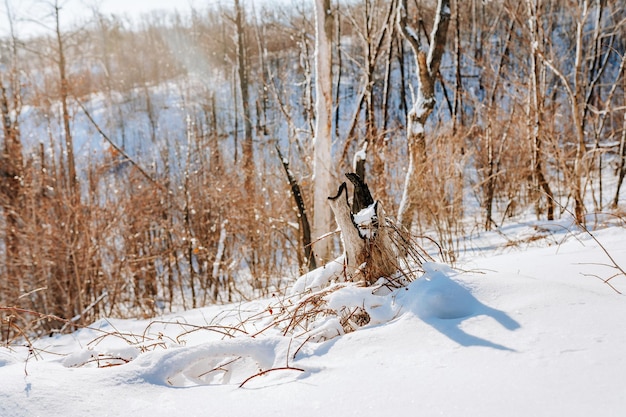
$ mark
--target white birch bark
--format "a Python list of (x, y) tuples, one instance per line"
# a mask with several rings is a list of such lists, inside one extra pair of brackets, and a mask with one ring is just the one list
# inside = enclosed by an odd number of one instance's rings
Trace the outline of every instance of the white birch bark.
[(330, 0), (315, 0), (316, 24), (315, 79), (316, 98), (315, 107), (315, 129), (313, 141), (313, 184), (314, 190), (313, 213), (313, 247), (317, 258), (323, 264), (331, 259), (331, 239), (318, 239), (329, 231), (332, 223), (332, 216), (330, 207), (327, 200), (331, 193), (332, 168), (331, 151), (332, 129), (332, 51), (331, 47), (333, 22), (331, 14)]

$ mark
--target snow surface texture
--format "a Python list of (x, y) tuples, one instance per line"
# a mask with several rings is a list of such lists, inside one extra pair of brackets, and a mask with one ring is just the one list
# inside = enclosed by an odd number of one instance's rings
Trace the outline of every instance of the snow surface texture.
[[(457, 272), (442, 264), (424, 264), (425, 274), (404, 288), (382, 291), (345, 284), (324, 298), (328, 309), (339, 311), (347, 306), (359, 306), (370, 314), (370, 322), (356, 331), (344, 335), (332, 314), (315, 324), (326, 329), (329, 340), (314, 342), (308, 333), (284, 335), (279, 326), (272, 327), (280, 305), (287, 306), (287, 299), (260, 300), (240, 305), (210, 307), (162, 317), (151, 322), (136, 320), (101, 320), (88, 329), (36, 341), (33, 357), (24, 346), (0, 347), (0, 417), (39, 416), (290, 416), (294, 415), (371, 416), (404, 415), (437, 416), (622, 416), (626, 407), (626, 390), (623, 383), (626, 365), (625, 299), (596, 278), (607, 278), (615, 273), (601, 247), (586, 234), (572, 235), (561, 226), (549, 224), (541, 229), (547, 239), (525, 239), (538, 233), (538, 225), (516, 225), (472, 241), (474, 251), (458, 269), (472, 272)], [(614, 227), (594, 232), (601, 243), (622, 266), (626, 264), (625, 229)], [(300, 290), (327, 287), (342, 263), (338, 261), (299, 280)], [(619, 290), (626, 290), (626, 277), (618, 276), (611, 281)], [(506, 247), (500, 244), (503, 233), (509, 241), (530, 242)]]

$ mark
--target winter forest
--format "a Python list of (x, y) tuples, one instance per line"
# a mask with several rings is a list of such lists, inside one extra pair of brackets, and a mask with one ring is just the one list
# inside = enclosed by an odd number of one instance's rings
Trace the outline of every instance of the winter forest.
[[(248, 0), (224, 0), (184, 13), (151, 13), (135, 21), (93, 10), (90, 17), (65, 29), (59, 23), (66, 11), (61, 0), (38, 1), (43, 31), (38, 36), (20, 37), (20, 21), (11, 12), (15, 1), (5, 0), (7, 36), (0, 38), (0, 107), (2, 114), (0, 169), (0, 298), (3, 344), (21, 337), (71, 331), (105, 317), (148, 319), (167, 312), (266, 297), (286, 290), (301, 275), (339, 257), (350, 240), (337, 231), (342, 206), (327, 198), (347, 195), (356, 215), (364, 180), (376, 202), (380, 223), (394, 225), (390, 242), (402, 247), (405, 261), (421, 272), (418, 260), (428, 256), (452, 266), (468, 246), (467, 236), (500, 229), (523, 216), (549, 221), (572, 217), (581, 228), (601, 213), (621, 220), (624, 206), (621, 190), (626, 170), (626, 11), (622, 0), (294, 0), (288, 6)], [(384, 265), (372, 275), (398, 270), (398, 265)], [(354, 186), (344, 173), (358, 173)]]

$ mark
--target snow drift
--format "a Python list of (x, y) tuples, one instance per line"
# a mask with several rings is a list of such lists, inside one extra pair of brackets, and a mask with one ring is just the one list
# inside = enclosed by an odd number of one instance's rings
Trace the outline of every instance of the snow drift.
[[(306, 278), (324, 287), (340, 286), (322, 296), (325, 314), (311, 315), (308, 327), (288, 325), (284, 312), (315, 292), (188, 311), (151, 320), (102, 320), (73, 334), (36, 340), (32, 347), (11, 345), (0, 348), (0, 416), (64, 415), (69, 416), (140, 415), (160, 416), (183, 415), (358, 415), (372, 416), (405, 414), (461, 416), (620, 415), (626, 406), (626, 392), (620, 384), (626, 365), (623, 349), (626, 339), (622, 321), (626, 310), (624, 298), (597, 278), (607, 278), (613, 274), (604, 249), (619, 263), (626, 264), (625, 229), (612, 227), (595, 233), (602, 246), (585, 234), (569, 237), (552, 235), (560, 244), (547, 246), (546, 241), (506, 247), (494, 244), (496, 233), (474, 241), (476, 251), (454, 270), (436, 262), (424, 264), (425, 274), (405, 287), (392, 290), (326, 281), (318, 275)], [(341, 324), (342, 310), (358, 307), (369, 314), (369, 321), (346, 335)], [(519, 225), (500, 231), (520, 240), (531, 228)], [(618, 289), (626, 287), (626, 277), (616, 276), (611, 282)], [(329, 274), (323, 269), (313, 274)]]

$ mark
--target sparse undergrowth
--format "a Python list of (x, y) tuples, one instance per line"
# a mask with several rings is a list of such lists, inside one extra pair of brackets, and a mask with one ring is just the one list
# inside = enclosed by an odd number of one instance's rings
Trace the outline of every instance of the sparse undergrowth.
[[(382, 324), (394, 319), (403, 309), (394, 302), (400, 291), (425, 274), (424, 264), (434, 261), (415, 239), (394, 229), (395, 242), (411, 243), (402, 249), (404, 253), (411, 253), (411, 263), (406, 257), (395, 276), (380, 279), (373, 285), (367, 286), (363, 280), (354, 282), (349, 278), (363, 276), (358, 274), (348, 274), (342, 257), (301, 277), (292, 286), (291, 292), (240, 304), (198, 324), (175, 317), (151, 320), (140, 333), (117, 330), (114, 320), (103, 319), (89, 326), (81, 326), (78, 332), (93, 332), (89, 342), (76, 352), (68, 353), (57, 351), (52, 341), (47, 345), (31, 337), (39, 326), (38, 321), (55, 320), (70, 326), (76, 326), (71, 320), (13, 307), (1, 307), (3, 345), (10, 350), (25, 350), (24, 371), (27, 375), (29, 362), (50, 355), (58, 356), (64, 366), (79, 368), (87, 367), (106, 368), (128, 364), (152, 352), (158, 355), (196, 345), (198, 341), (208, 347), (180, 371), (169, 367), (161, 379), (166, 385), (185, 386), (192, 384), (236, 384), (244, 386), (257, 377), (280, 371), (306, 373), (304, 368), (292, 364), (305, 348), (360, 329), (364, 326)], [(543, 241), (549, 246), (559, 246), (573, 237), (583, 245), (582, 236), (588, 235), (609, 259), (611, 264), (594, 264), (610, 267), (616, 271), (607, 279), (594, 274), (618, 293), (611, 281), (626, 274), (617, 261), (588, 227), (583, 229), (583, 235), (561, 225), (554, 224), (550, 226), (527, 226), (526, 231), (517, 234), (517, 240), (510, 238), (503, 240), (502, 248), (508, 250), (521, 246), (536, 245)], [(276, 351), (270, 360), (263, 355), (264, 343), (270, 343)], [(249, 353), (260, 348), (261, 354)]]

